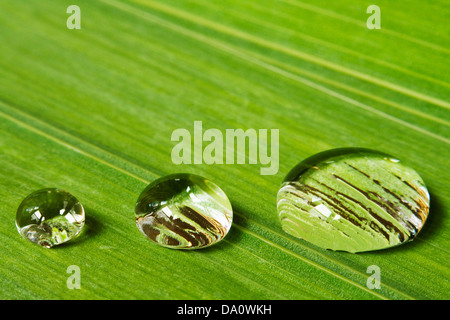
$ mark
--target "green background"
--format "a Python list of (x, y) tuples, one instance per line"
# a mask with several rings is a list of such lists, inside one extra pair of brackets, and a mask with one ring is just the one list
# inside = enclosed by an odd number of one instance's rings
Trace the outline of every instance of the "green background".
[[(448, 1), (375, 1), (381, 9), (381, 30), (369, 30), (366, 26), (368, 1), (198, 1), (88, 0), (66, 1), (0, 1), (0, 242), (0, 299), (449, 299), (449, 279), (450, 129), (450, 30)], [(283, 233), (276, 212), (276, 193), (285, 175), (299, 162), (317, 152), (339, 147), (364, 147), (380, 150), (403, 160), (421, 174), (431, 193), (431, 213), (416, 241), (388, 250), (360, 254), (326, 251)], [(217, 183), (228, 195), (235, 213), (232, 229), (225, 239), (215, 246), (197, 251), (176, 251), (154, 245), (139, 232), (134, 221), (134, 206), (139, 193), (154, 179), (175, 172), (197, 173)], [(260, 176), (260, 165), (173, 165), (171, 133), (179, 127), (193, 131), (193, 122), (199, 120), (205, 129), (280, 129), (279, 173), (269, 176)], [(75, 241), (47, 250), (22, 239), (14, 226), (15, 211), (26, 195), (46, 186), (67, 189), (85, 205), (87, 220), (84, 232)], [(68, 30), (66, 8), (73, 3), (81, 8), (81, 30)], [(367, 289), (368, 267), (375, 264), (381, 269), (381, 289)], [(71, 264), (81, 267), (81, 289), (69, 290), (66, 284)]]

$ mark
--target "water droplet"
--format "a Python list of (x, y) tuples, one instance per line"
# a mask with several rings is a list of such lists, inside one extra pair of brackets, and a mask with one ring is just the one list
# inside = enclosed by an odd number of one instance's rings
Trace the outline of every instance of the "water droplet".
[(44, 247), (48, 248), (68, 241), (76, 237), (81, 231), (85, 222), (85, 215), (83, 207), (76, 198), (66, 191), (54, 188), (46, 188), (34, 192), (29, 195), (23, 200), (18, 209), (16, 215), (16, 226), (20, 234), (25, 238)]
[(137, 200), (135, 211), (136, 223), (141, 232), (151, 240), (162, 246), (179, 249), (194, 249), (209, 246), (216, 243), (225, 237), (231, 226), (233, 213), (231, 205), (225, 193), (215, 184), (199, 176), (188, 174), (175, 174), (158, 179), (146, 187)]
[(382, 249), (398, 245), (413, 239), (422, 228), (428, 216), (430, 199), (428, 192), (420, 176), (411, 168), (404, 165), (401, 161), (382, 153), (373, 150), (352, 148), (345, 148), (326, 151), (306, 159), (294, 168), (286, 177), (279, 190), (277, 200), (277, 209), (283, 230), (288, 233), (326, 249), (358, 252)]

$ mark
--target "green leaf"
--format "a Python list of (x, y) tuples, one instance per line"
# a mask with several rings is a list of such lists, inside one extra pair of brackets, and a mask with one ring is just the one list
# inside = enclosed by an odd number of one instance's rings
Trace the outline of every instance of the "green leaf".
[[(0, 178), (0, 233), (1, 237), (0, 298), (9, 299), (450, 299), (449, 226), (450, 185), (449, 162), (450, 128), (450, 26), (447, 22), (450, 8), (446, 1), (376, 1), (381, 10), (381, 29), (366, 29), (368, 3), (349, 1), (241, 1), (233, 0), (209, 1), (79, 0), (81, 29), (67, 29), (69, 1), (18, 0), (0, 3)], [(367, 147), (391, 154), (418, 170), (432, 195), (429, 219), (415, 241), (392, 249), (360, 254), (326, 251), (283, 232), (276, 212), (276, 194), (285, 175), (300, 161), (320, 151), (341, 147)], [(141, 191), (154, 179), (177, 172), (195, 173), (216, 182), (228, 195), (235, 211), (232, 229), (222, 242), (204, 250), (190, 251), (172, 250), (154, 245), (139, 232), (134, 222), (134, 206)], [(180, 127), (194, 133), (194, 121), (202, 121), (203, 129), (219, 129), (224, 135), (227, 129), (279, 129), (279, 171), (274, 175), (260, 175), (261, 164), (173, 164), (171, 133)], [(35, 190), (51, 186), (68, 190), (85, 206), (87, 218), (84, 232), (74, 241), (45, 250), (21, 238), (14, 225), (15, 213), (22, 199)], [(381, 269), (381, 289), (368, 289), (369, 267), (375, 265)], [(80, 267), (81, 289), (70, 289), (67, 283), (72, 265)]]

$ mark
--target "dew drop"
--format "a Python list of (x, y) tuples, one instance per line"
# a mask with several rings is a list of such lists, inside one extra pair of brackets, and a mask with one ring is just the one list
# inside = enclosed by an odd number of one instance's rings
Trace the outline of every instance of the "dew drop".
[(18, 209), (16, 215), (16, 226), (19, 233), (26, 239), (43, 247), (48, 248), (68, 241), (76, 237), (81, 231), (85, 222), (85, 215), (83, 207), (76, 198), (66, 191), (54, 188), (46, 188), (34, 192), (29, 195), (23, 200)]
[(156, 180), (146, 187), (138, 198), (135, 209), (135, 218), (137, 226), (142, 233), (154, 242), (162, 246), (178, 249), (194, 249), (206, 247), (214, 244), (223, 239), (231, 227), (233, 214), (231, 205), (225, 193), (215, 184), (201, 177), (190, 174), (174, 174)]
[(345, 148), (326, 151), (313, 156), (298, 164), (286, 177), (279, 190), (277, 198), (277, 209), (283, 230), (288, 233), (325, 249), (353, 252), (371, 251), (393, 247), (412, 240), (422, 228), (428, 216), (430, 202), (429, 195), (424, 183), (418, 173), (395, 158), (374, 150), (355, 148)]

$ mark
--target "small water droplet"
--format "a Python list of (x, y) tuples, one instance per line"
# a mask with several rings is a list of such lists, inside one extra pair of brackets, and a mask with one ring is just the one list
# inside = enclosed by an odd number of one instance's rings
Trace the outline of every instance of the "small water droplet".
[(175, 174), (158, 179), (146, 187), (137, 200), (135, 211), (135, 217), (137, 225), (141, 232), (154, 242), (165, 247), (180, 249), (193, 249), (207, 247), (223, 239), (231, 227), (233, 214), (231, 205), (225, 193), (215, 184), (199, 176), (188, 174)]
[(428, 192), (420, 176), (414, 170), (395, 158), (373, 150), (353, 148), (345, 148), (326, 151), (313, 156), (298, 164), (286, 177), (279, 190), (277, 198), (277, 208), (283, 231), (308, 241), (322, 248), (352, 252), (358, 252), (382, 249), (398, 245), (413, 239), (422, 228), (428, 216), (430, 199)]
[(83, 207), (76, 198), (66, 191), (54, 188), (46, 188), (34, 192), (29, 195), (23, 200), (18, 209), (16, 215), (16, 226), (20, 234), (25, 238), (44, 247), (48, 248), (68, 241), (76, 237), (81, 231), (85, 222), (85, 215)]

